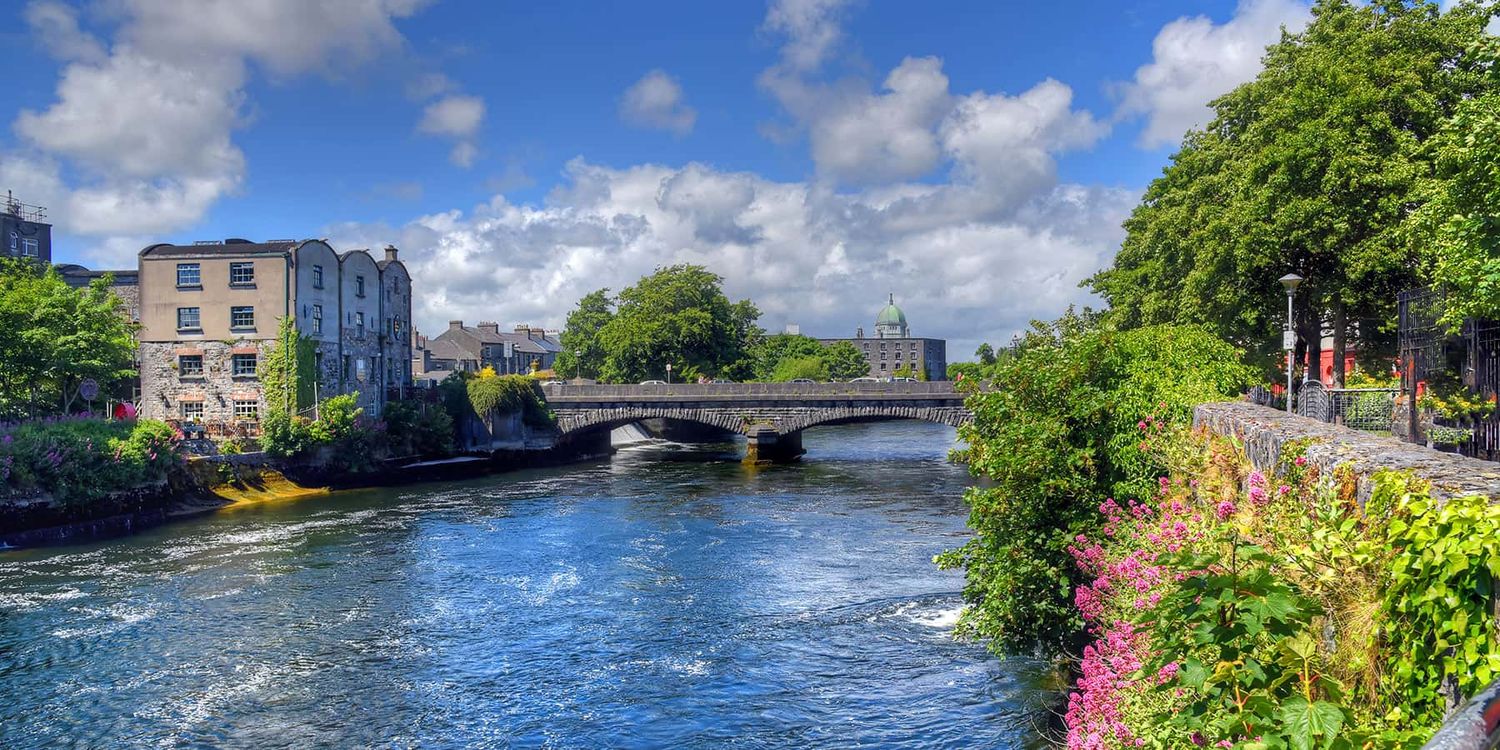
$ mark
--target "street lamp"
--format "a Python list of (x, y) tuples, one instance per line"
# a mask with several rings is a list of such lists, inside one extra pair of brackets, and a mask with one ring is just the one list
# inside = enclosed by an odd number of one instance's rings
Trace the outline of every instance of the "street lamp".
[(1294, 273), (1290, 273), (1278, 279), (1287, 292), (1287, 318), (1283, 338), (1283, 348), (1286, 353), (1287, 385), (1286, 394), (1286, 409), (1288, 413), (1293, 412), (1292, 387), (1293, 383), (1293, 354), (1295, 347), (1295, 335), (1293, 321), (1294, 312), (1293, 301), (1296, 289), (1304, 279)]
[(672, 366), (669, 362), (665, 367), (666, 373), (666, 380), (667, 384), (671, 384), (671, 378)]

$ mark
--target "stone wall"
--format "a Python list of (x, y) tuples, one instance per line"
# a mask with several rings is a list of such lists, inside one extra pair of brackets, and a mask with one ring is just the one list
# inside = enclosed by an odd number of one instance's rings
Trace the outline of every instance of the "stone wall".
[(965, 407), (939, 403), (921, 404), (866, 404), (815, 406), (785, 406), (770, 404), (735, 406), (667, 405), (625, 405), (607, 408), (572, 408), (560, 405), (552, 407), (560, 433), (565, 435), (599, 426), (616, 426), (648, 419), (671, 419), (694, 422), (748, 435), (758, 428), (768, 428), (779, 434), (793, 434), (809, 427), (831, 422), (886, 418), (928, 421), (957, 427), (968, 422), (972, 417)]
[[(233, 408), (236, 397), (257, 401), (262, 414), (266, 407), (259, 377), (233, 377), (231, 357), (236, 353), (256, 353), (258, 362), (262, 355), (259, 341), (196, 341), (192, 342), (141, 342), (139, 350), (142, 397), (138, 408), (141, 417), (153, 419), (176, 419), (182, 416), (182, 402), (197, 401), (203, 403), (203, 421), (228, 421), (234, 419)], [(201, 354), (203, 358), (203, 372), (201, 376), (182, 376), (178, 369), (178, 357), (184, 354)]]
[(1382, 469), (1409, 471), (1432, 484), (1433, 497), (1458, 497), (1472, 495), (1500, 498), (1500, 464), (1493, 463), (1438, 451), (1396, 439), (1326, 423), (1243, 401), (1202, 404), (1195, 409), (1193, 426), (1240, 441), (1253, 466), (1265, 472), (1275, 472), (1285, 445), (1296, 440), (1311, 440), (1305, 452), (1308, 462), (1325, 474), (1344, 464), (1352, 468), (1359, 484), (1359, 498), (1367, 499), (1372, 488), (1371, 477)]

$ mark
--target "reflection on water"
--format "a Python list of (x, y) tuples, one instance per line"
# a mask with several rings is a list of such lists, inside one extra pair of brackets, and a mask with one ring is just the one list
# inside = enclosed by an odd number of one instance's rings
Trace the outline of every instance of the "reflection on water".
[(811, 430), (801, 465), (754, 470), (740, 466), (733, 445), (694, 449), (645, 443), (597, 464), (390, 490), (350, 492), (295, 503), (247, 506), (104, 544), (0, 553), (0, 747), (718, 747), (733, 741), (745, 747), (1021, 747), (1020, 704), (1038, 680), (1025, 660), (992, 661), (979, 647), (951, 640), (962, 578), (933, 568), (930, 557), (964, 539), (963, 470), (942, 461), (953, 431), (921, 423), (883, 423)]

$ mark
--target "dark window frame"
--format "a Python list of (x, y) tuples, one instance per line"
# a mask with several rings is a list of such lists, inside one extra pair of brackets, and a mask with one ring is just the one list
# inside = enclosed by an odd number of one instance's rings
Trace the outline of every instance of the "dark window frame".
[[(202, 377), (204, 374), (204, 359), (202, 354), (196, 355), (178, 355), (178, 372), (180, 377)], [(196, 366), (190, 369), (186, 363), (191, 360), (196, 362)]]
[[(182, 331), (201, 331), (201, 308), (196, 306), (177, 307), (177, 330)], [(192, 320), (191, 324), (184, 324), (184, 314), (189, 312), (191, 311)]]
[[(255, 276), (255, 268), (253, 262), (231, 262), (229, 268), (229, 284), (233, 287), (253, 287), (256, 281)], [(248, 273), (248, 278), (237, 279), (236, 274), (243, 271)]]
[[(231, 377), (240, 378), (258, 377), (258, 356), (254, 354), (242, 353), (236, 353), (231, 355)], [(248, 371), (244, 370), (241, 365), (245, 363), (249, 364)]]
[[(180, 289), (202, 289), (202, 273), (201, 264), (197, 263), (178, 263), (176, 266), (176, 286)], [(192, 277), (190, 281), (184, 281), (184, 273), (191, 271)]]
[[(255, 317), (254, 306), (232, 306), (230, 309), (230, 325), (231, 329), (240, 330), (255, 329)], [(238, 322), (236, 317), (242, 315), (248, 315), (248, 322)]]

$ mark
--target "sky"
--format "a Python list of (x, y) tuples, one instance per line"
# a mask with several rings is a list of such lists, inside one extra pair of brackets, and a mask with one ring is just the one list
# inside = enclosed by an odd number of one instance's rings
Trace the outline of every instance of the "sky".
[(1206, 122), (1208, 101), (1256, 75), (1263, 47), (1309, 20), (1301, 0), (1082, 0), (1045, 3), (950, 0), (923, 3), (832, 0), (589, 2), (546, 3), (473, 0), (6, 0), (0, 8), (0, 69), (10, 72), (0, 120), (0, 189), (50, 209), (56, 261), (128, 269), (146, 244), (227, 238), (326, 238), (340, 250), (396, 244), (414, 277), (416, 327), (436, 334), (452, 319), (560, 327), (579, 296), (598, 288), (620, 289), (661, 265), (698, 262), (723, 276), (730, 297), (755, 300), (765, 328), (832, 337), (869, 329), (889, 293), (906, 312), (913, 335), (947, 338), (950, 360), (968, 359), (979, 342), (1005, 343), (1032, 318), (1054, 318), (1070, 304), (1098, 304), (1078, 283), (1109, 263), (1122, 238), (1121, 223), (1189, 128)]

